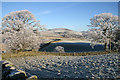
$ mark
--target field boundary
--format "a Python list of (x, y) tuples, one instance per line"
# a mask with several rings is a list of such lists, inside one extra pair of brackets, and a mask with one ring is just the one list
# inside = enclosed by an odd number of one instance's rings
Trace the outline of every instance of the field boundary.
[(112, 53), (117, 53), (117, 51), (102, 51), (92, 52), (88, 52), (74, 53), (64, 53), (50, 52), (43, 52), (29, 51), (24, 51), (26, 52), (12, 53), (4, 53), (2, 54), (2, 58), (3, 60), (8, 58), (17, 57), (23, 57), (32, 56), (45, 55), (49, 55), (62, 56), (82, 56), (95, 55), (109, 54)]

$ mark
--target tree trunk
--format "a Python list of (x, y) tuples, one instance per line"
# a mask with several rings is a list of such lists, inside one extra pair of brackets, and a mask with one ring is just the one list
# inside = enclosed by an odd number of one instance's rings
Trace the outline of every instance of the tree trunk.
[(105, 45), (104, 50), (107, 51), (107, 43), (105, 41), (105, 44), (104, 47)]
[(109, 47), (107, 46), (109, 46), (107, 42), (105, 42), (105, 51), (108, 51), (109, 49)]
[(111, 40), (109, 40), (109, 49), (111, 52)]

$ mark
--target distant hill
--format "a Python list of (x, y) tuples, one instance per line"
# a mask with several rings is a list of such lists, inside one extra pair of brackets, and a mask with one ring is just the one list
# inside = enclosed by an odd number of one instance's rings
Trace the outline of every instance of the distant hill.
[(49, 37), (55, 36), (53, 37), (58, 37), (71, 38), (79, 38), (83, 35), (82, 34), (81, 32), (74, 31), (69, 29), (63, 28), (57, 28), (53, 29), (49, 29), (46, 31), (42, 32), (42, 35)]

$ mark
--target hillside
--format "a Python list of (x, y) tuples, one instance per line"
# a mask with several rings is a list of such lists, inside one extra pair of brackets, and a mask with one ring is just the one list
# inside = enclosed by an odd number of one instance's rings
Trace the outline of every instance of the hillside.
[(54, 29), (49, 29), (45, 31), (41, 32), (42, 36), (46, 37), (50, 37), (63, 38), (79, 38), (83, 35), (82, 34), (81, 32), (74, 31), (69, 29), (63, 28), (56, 28)]

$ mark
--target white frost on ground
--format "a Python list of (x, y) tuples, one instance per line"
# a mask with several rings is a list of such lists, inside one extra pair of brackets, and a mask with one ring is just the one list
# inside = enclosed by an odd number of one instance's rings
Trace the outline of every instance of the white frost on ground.
[[(72, 41), (65, 40), (61, 41), (53, 42), (54, 43), (91, 43), (91, 41), (85, 40), (74, 40)], [(104, 45), (104, 43), (95, 43), (98, 44)]]
[(119, 67), (118, 63), (120, 63), (118, 58), (120, 55), (118, 54), (106, 54), (102, 55), (98, 55), (82, 56), (60, 56), (46, 55), (32, 56), (17, 58), (9, 58), (8, 60), (15, 64), (16, 68), (23, 70), (32, 74), (32, 75), (36, 75), (40, 78), (114, 78), (118, 77), (120, 73), (119, 71)]

